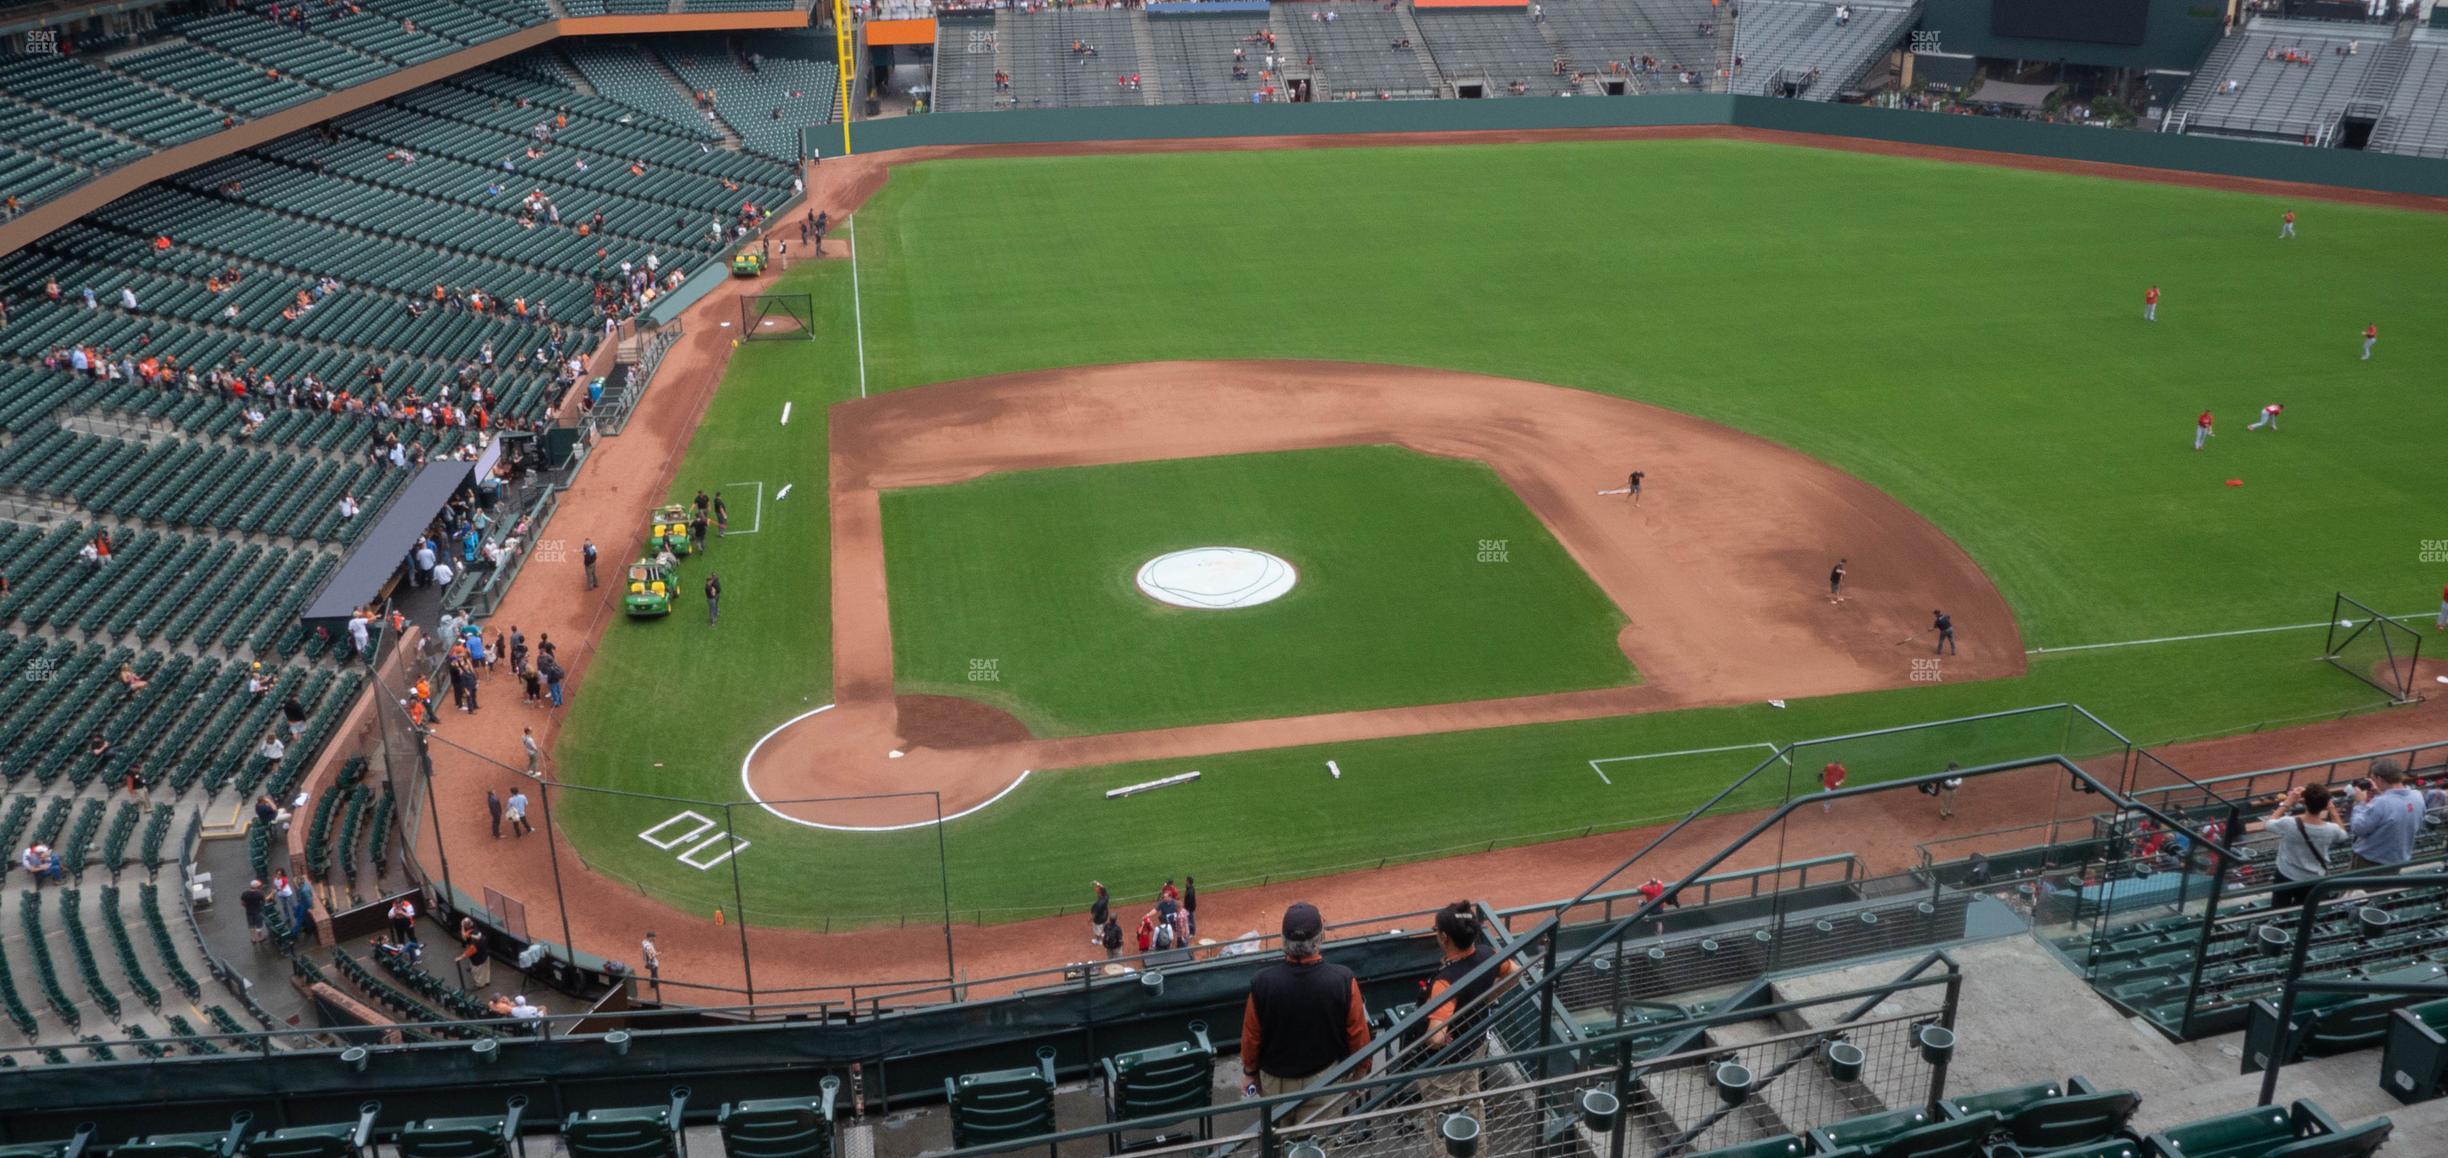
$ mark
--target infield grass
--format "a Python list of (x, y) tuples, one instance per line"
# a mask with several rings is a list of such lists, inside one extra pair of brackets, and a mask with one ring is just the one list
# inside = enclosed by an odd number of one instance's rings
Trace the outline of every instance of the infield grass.
[[(857, 219), (870, 387), (880, 390), (1037, 367), (1167, 358), (1335, 358), (1479, 371), (1614, 393), (1704, 416), (1796, 447), (1882, 487), (1956, 537), (1997, 580), (2033, 646), (2052, 647), (2318, 621), (2339, 589), (2399, 612), (2432, 606), (2448, 564), (2421, 560), (2424, 540), (2448, 540), (2434, 462), (2448, 412), (2435, 319), (2448, 316), (2448, 216), (1738, 142), (1699, 140), (948, 161), (901, 168)], [(1212, 886), (1673, 812), (1715, 790), (1708, 774), (1603, 785), (1584, 762), (1598, 756), (1789, 740), (2057, 701), (2076, 701), (2146, 743), (2371, 708), (2378, 695), (2323, 664), (2318, 630), (2036, 657), (2026, 678), (1805, 701), (1339, 747), (1344, 780), (1326, 782), (1318, 750), (1203, 758), (1195, 790), (1108, 804), (1099, 792), (1178, 767), (1085, 769), (1046, 775), (947, 832), (953, 905), (967, 918), (1021, 917), (1076, 900), (1085, 879), (1144, 880), (1193, 871)], [(819, 402), (856, 394), (847, 270), (829, 263), (792, 270), (783, 285), (816, 294), (822, 340), (743, 349), (690, 452), (675, 498), (706, 481), (794, 477), (799, 487), (764, 537), (715, 547), (729, 590), (720, 641), (685, 609), (665, 626), (613, 625), (560, 744), (567, 779), (734, 800), (746, 747), (829, 687)], [(933, 884), (933, 849), (900, 837), (815, 838), (767, 820), (740, 864), (752, 917), (806, 924), (909, 911), (916, 877)], [(564, 817), (591, 863), (699, 912), (729, 892), (728, 876), (676, 867), (635, 838), (656, 816), (608, 804)], [(2222, 421), (2210, 451), (2190, 451), (2191, 417), (2210, 407)], [(2284, 401), (2284, 431), (2244, 433), (2251, 410)], [(2369, 321), (2383, 330), (2376, 359), (2358, 362), (2356, 334)], [(1678, 479), (1652, 477), (1649, 501), (1670, 510)], [(2166, 292), (2156, 325), (2140, 320), (2143, 287)], [(2302, 236), (2278, 242), (2277, 218), (2297, 209)], [(790, 428), (773, 422), (783, 398), (800, 400)], [(1162, 815), (1163, 841), (1128, 839)]]
[[(1633, 683), (1633, 669), (1616, 642), (1624, 617), (1485, 463), (1440, 459), (1393, 447), (1367, 446), (1004, 473), (961, 484), (888, 492), (883, 506), (897, 683), (902, 692), (965, 695), (1011, 710), (1040, 737), (1514, 696)], [(1136, 589), (1138, 566), (1168, 551), (1217, 545), (1262, 549), (1290, 562), (1300, 578), (1281, 598), (1248, 609), (1196, 610), (1163, 605)]]

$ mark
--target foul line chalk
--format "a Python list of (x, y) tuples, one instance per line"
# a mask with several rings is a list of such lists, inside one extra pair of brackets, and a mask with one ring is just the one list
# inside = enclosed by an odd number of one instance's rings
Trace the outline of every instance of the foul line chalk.
[(1696, 755), (1712, 754), (1761, 749), (1766, 749), (1772, 756), (1779, 750), (1776, 745), (1764, 742), (1591, 759), (1586, 762), (1606, 785), (1612, 786), (1612, 781), (1603, 767), (1607, 764)]
[(781, 413), (780, 422), (781, 425), (787, 425), (791, 415), (793, 403), (786, 401)]
[[(2256, 635), (2330, 627), (2331, 622), (2324, 620), (2307, 623), (2120, 641), (2049, 647), (2036, 647), (2028, 650), (2026, 654), (2061, 653)], [(2428, 612), (2419, 612), (2414, 614), (2388, 616), (2396, 620), (2413, 620)], [(2336, 626), (2351, 626), (2353, 621), (2340, 621)]]

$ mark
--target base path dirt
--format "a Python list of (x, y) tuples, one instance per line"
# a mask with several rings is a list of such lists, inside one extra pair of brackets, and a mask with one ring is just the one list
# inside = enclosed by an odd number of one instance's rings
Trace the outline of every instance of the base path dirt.
[[(545, 836), (492, 838), (482, 795), (516, 780), (522, 725), (550, 745), (562, 713), (516, 706), (504, 681), (487, 681), (488, 709), (472, 717), (444, 711), (434, 784), (456, 885), (471, 896), (490, 886), (526, 901), (529, 927), (542, 937), (568, 933), (583, 950), (634, 961), (639, 934), (658, 931), (666, 976), (737, 989), (743, 982), (739, 928), (674, 910), (589, 867), (570, 844)], [(728, 283), (686, 313), (687, 335), (671, 353), (624, 434), (598, 447), (560, 503), (550, 534), (567, 546), (561, 566), (536, 558), (515, 583), (492, 622), (555, 638), (575, 696), (586, 694), (594, 643), (614, 609), (610, 585), (586, 592), (575, 562), (578, 542), (592, 537), (612, 560), (636, 543), (644, 512), (664, 493), (729, 356), (739, 285)], [(1096, 142), (913, 149), (833, 159), (807, 168), (808, 212), (827, 211), (838, 224), (823, 258), (846, 255), (839, 224), (882, 188), (893, 165), (943, 158), (1602, 140), (1734, 139), (2130, 179), (2440, 212), (2448, 200), (1830, 137), (1699, 126), (1682, 128)], [(1308, 898), (1340, 919), (1420, 909), (1465, 894), (1505, 906), (1569, 896), (1646, 842), (1647, 833), (1632, 831), (1364, 872), (1201, 895), (1202, 922), (1210, 936), (1270, 927), (1286, 902)], [(747, 934), (759, 992), (944, 975), (948, 951), (969, 978), (1051, 967), (1086, 957), (1084, 920), (1069, 916), (1001, 925), (867, 930), (846, 934), (753, 930)], [(2448, 710), (2434, 702), (2322, 724), (2161, 749), (2161, 756), (2195, 777), (2448, 738)], [(1926, 800), (1838, 812), (1783, 850), (1788, 859), (1818, 851), (1858, 851), (1876, 869), (1903, 868), (1932, 830), (1972, 833), (2030, 822), (2041, 802), (2004, 791), (1964, 795), (1955, 819), (1903, 814)], [(870, 739), (975, 754), (1027, 741), (1019, 728), (964, 708), (893, 703), (888, 673), (840, 690), (870, 709)], [(1663, 694), (1702, 695), (1733, 677), (1709, 670), (1713, 658), (1736, 664), (1756, 646), (1721, 657), (1665, 655), (1628, 633), (1628, 648)], [(1577, 492), (1620, 485), (1621, 452), (1612, 446), (1583, 463), (1559, 458), (1547, 483), (1567, 525)], [(1777, 565), (1776, 578), (1824, 570), (1826, 540), (1800, 538), (1793, 549), (1813, 555)], [(1907, 612), (1918, 599), (1894, 573), (1871, 567), (1858, 575)], [(1692, 504), (1695, 472), (1659, 472), (1656, 494)], [(1817, 645), (1838, 673), (1859, 665), (1843, 635), (1826, 634)], [(1805, 601), (1793, 615), (1896, 614), (1888, 603), (1821, 610)], [(669, 989), (671, 1000), (735, 1004), (732, 992)], [(1584, 565), (1633, 582), (1642, 569), (1583, 557)], [(1665, 877), (1690, 866), (1668, 855), (1641, 872)], [(438, 871), (430, 839), (418, 849), (429, 875)], [(1126, 895), (1154, 882), (1116, 883)], [(1989, 646), (1959, 617), (1976, 648)]]
[[(945, 814), (964, 812), (1001, 793), (1023, 772), (1473, 729), (1899, 687), (1916, 679), (1915, 660), (1938, 664), (1954, 682), (2021, 674), (2025, 653), (2008, 605), (1976, 564), (1935, 526), (1867, 483), (1780, 445), (1686, 415), (1587, 391), (1459, 372), (1326, 362), (1166, 362), (1035, 371), (922, 387), (835, 405), (830, 421), (835, 709), (803, 718), (764, 740), (746, 772), (757, 797), (766, 801), (920, 789), (940, 793)], [(1340, 446), (1380, 443), (1488, 463), (1629, 619), (1618, 640), (1643, 677), (1641, 686), (989, 745), (931, 747), (898, 723), (879, 493), (889, 489), (953, 483), (993, 472)], [(932, 817), (931, 801), (777, 805), (793, 818), (838, 825), (911, 823)], [(1937, 660), (1932, 609), (1951, 615), (1961, 649)], [(1850, 560), (1842, 599), (1829, 596), (1826, 574), (1840, 557)], [(1619, 490), (1632, 468), (1646, 473), (1639, 502)]]

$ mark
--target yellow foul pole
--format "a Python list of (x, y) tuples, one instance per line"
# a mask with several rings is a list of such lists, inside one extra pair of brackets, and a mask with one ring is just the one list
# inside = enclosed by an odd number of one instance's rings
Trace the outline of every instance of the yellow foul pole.
[(848, 156), (851, 151), (851, 101), (855, 34), (845, 0), (832, 0), (832, 11), (836, 29), (839, 81), (839, 112), (842, 131), (841, 155)]

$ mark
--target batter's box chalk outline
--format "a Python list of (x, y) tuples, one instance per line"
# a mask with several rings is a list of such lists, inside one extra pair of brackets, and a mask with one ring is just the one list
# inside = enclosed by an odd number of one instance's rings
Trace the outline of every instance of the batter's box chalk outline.
[(735, 489), (753, 487), (756, 491), (752, 509), (752, 521), (747, 529), (734, 529), (723, 532), (721, 537), (726, 538), (739, 537), (758, 533), (761, 528), (762, 506), (765, 495), (765, 483), (761, 481), (737, 482), (722, 484), (727, 488)]
[[(692, 810), (684, 810), (640, 833), (638, 838), (662, 851), (669, 851), (682, 844), (697, 840), (718, 825), (715, 821)], [(695, 826), (679, 836), (668, 839), (661, 839), (657, 836), (667, 828), (694, 820)]]
[[(750, 841), (740, 838), (735, 833), (720, 833), (698, 845), (678, 855), (678, 862), (701, 871), (709, 871), (752, 845)], [(702, 853), (728, 841), (728, 846), (718, 855), (706, 860), (698, 859)]]
[(1754, 750), (1764, 750), (1773, 756), (1780, 750), (1777, 745), (1765, 742), (1591, 759), (1586, 762), (1606, 785), (1612, 786), (1613, 782), (1606, 772), (1606, 765), (1657, 759)]

